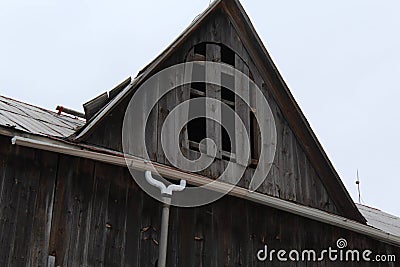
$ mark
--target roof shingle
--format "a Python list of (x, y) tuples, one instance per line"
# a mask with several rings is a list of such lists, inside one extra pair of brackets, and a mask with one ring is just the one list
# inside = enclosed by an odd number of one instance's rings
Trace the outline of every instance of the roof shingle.
[(47, 136), (51, 136), (63, 138), (72, 135), (78, 129), (85, 124), (85, 120), (61, 114), (59, 115), (55, 112), (41, 108), (6, 97), (0, 95), (0, 126), (11, 128), (29, 133)]

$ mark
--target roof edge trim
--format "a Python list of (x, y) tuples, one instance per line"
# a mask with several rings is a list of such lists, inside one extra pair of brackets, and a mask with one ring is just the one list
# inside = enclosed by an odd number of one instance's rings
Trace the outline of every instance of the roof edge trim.
[[(14, 136), (11, 140), (12, 144), (52, 152), (89, 159), (109, 164), (126, 167), (128, 160), (130, 165), (139, 170), (151, 170), (154, 166), (160, 174), (175, 180), (185, 179), (190, 184), (197, 186), (208, 185), (212, 190), (219, 191), (223, 190), (226, 191), (226, 187), (232, 188), (231, 186), (200, 175), (180, 171), (168, 166), (154, 162), (151, 168), (145, 160), (137, 157), (124, 158), (123, 155), (113, 155), (102, 152), (96, 152), (83, 149), (77, 145), (67, 145), (62, 142), (57, 143), (52, 143), (19, 136)], [(305, 206), (256, 192), (252, 192), (244, 188), (236, 186), (227, 194), (240, 198), (304, 217), (317, 221), (359, 233), (392, 245), (400, 246), (400, 237), (350, 219), (313, 208)]]

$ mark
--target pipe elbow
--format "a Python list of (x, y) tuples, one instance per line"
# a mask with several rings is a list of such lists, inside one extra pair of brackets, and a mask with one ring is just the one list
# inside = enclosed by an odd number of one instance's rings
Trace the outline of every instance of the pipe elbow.
[(164, 194), (169, 195), (171, 196), (174, 191), (176, 192), (183, 191), (186, 187), (186, 180), (180, 180), (180, 184), (178, 185), (173, 184), (166, 187), (162, 182), (157, 180), (152, 177), (151, 171), (146, 170), (145, 173), (145, 177), (147, 182), (152, 185), (160, 189), (161, 193)]
[(166, 190), (165, 194), (172, 195), (172, 194), (175, 190), (175, 192), (183, 191), (186, 187), (186, 180), (181, 180), (179, 185), (174, 185), (176, 184), (170, 185), (166, 188)]
[(160, 189), (161, 193), (162, 192), (166, 190), (166, 186), (160, 181), (157, 180), (152, 177), (152, 175), (151, 171), (146, 170), (145, 173), (145, 177), (147, 182), (152, 185)]

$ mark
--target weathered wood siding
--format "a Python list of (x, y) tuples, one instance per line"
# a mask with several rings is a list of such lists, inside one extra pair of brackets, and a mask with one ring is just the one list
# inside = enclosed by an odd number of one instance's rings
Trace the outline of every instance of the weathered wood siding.
[[(277, 150), (273, 166), (267, 178), (258, 190), (260, 192), (334, 213), (341, 214), (337, 209), (332, 198), (328, 193), (316, 171), (282, 113), (280, 108), (271, 93), (269, 88), (274, 84), (270, 81), (264, 81), (261, 77), (257, 68), (243, 44), (233, 25), (225, 14), (216, 12), (212, 17), (205, 21), (163, 65), (160, 69), (190, 60), (193, 55), (193, 47), (197, 44), (204, 42), (208, 43), (207, 48), (207, 59), (217, 61), (221, 60), (217, 45), (213, 49), (212, 44), (224, 44), (236, 53), (235, 62), (238, 69), (245, 73), (250, 73), (258, 87), (261, 88), (272, 110), (276, 123), (278, 137)], [(160, 144), (160, 133), (163, 122), (170, 111), (180, 102), (189, 99), (189, 88), (185, 87), (169, 93), (160, 101), (151, 115), (146, 134), (149, 154), (152, 160), (162, 163), (169, 164), (166, 160)], [(99, 125), (86, 141), (88, 143), (116, 150), (122, 151), (121, 136), (122, 123), (129, 97), (128, 97)], [(211, 167), (201, 173), (209, 177), (218, 177), (223, 171), (226, 163), (219, 155)], [(243, 106), (240, 101), (236, 100), (237, 111), (248, 129), (250, 121), (248, 107)], [(249, 167), (238, 185), (248, 187), (255, 168)], [(220, 134), (217, 126), (208, 123), (209, 136), (219, 138)], [(195, 157), (197, 153), (187, 149), (187, 143), (183, 140), (183, 151), (187, 156)], [(257, 110), (257, 100), (254, 95), (249, 94), (250, 100), (253, 107)], [(179, 77), (170, 77), (165, 81), (158, 81), (174, 84)], [(181, 135), (187, 138), (186, 128)]]
[[(0, 136), (0, 266), (47, 266), (48, 258), (55, 259), (55, 266), (156, 266), (157, 258), (161, 211), (161, 204), (150, 197), (135, 184), (127, 169), (88, 160), (10, 145), (10, 138)], [(214, 203), (198, 208), (171, 208), (168, 247), (168, 266), (266, 266), (266, 262), (259, 262), (256, 258), (256, 252), (267, 244), (270, 249), (311, 249), (322, 250), (330, 246), (335, 248), (337, 238), (346, 238), (350, 248), (369, 249), (375, 253), (400, 255), (400, 249), (345, 230), (230, 196), (226, 196)], [(305, 263), (287, 263), (274, 261), (273, 266), (361, 266), (360, 263), (331, 262)], [(364, 266), (397, 266), (392, 263), (361, 263)]]
[(32, 149), (27, 149), (9, 145), (11, 144), (11, 138), (0, 136), (0, 266), (46, 266), (48, 258), (48, 249), (50, 237), (50, 232), (53, 210), (55, 187), (58, 163), (58, 155), (53, 153), (36, 151)]

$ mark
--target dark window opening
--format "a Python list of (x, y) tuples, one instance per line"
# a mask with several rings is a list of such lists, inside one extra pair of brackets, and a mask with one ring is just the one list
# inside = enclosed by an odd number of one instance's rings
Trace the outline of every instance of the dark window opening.
[(202, 82), (194, 82), (191, 84), (191, 88), (198, 91), (198, 92), (192, 90), (191, 95), (191, 99), (192, 97), (193, 94), (193, 97), (197, 97), (200, 96), (205, 95), (206, 89), (206, 83)]
[(231, 141), (229, 137), (228, 133), (224, 127), (221, 127), (222, 135), (222, 150), (227, 152), (231, 152)]
[(226, 100), (230, 102), (232, 102), (227, 105), (233, 105), (235, 101), (235, 93), (228, 89), (224, 87), (222, 87), (221, 92), (221, 96), (222, 100)]
[(195, 45), (194, 49), (194, 53), (196, 54), (205, 56), (206, 54), (206, 43), (202, 43)]
[(206, 118), (202, 117), (203, 118), (197, 118), (192, 120), (188, 122), (187, 126), (188, 132), (188, 139), (193, 142), (198, 143), (205, 138), (206, 138)]
[(260, 151), (260, 145), (259, 143), (260, 141), (259, 136), (260, 138), (259, 127), (256, 118), (253, 112), (250, 112), (250, 136), (251, 154), (251, 158), (255, 160), (257, 160), (259, 159)]
[(235, 66), (235, 55), (234, 51), (233, 51), (228, 47), (224, 45), (221, 45), (221, 62), (228, 64), (232, 66)]
[(206, 43), (200, 43), (194, 47), (194, 56), (193, 60), (196, 61), (206, 61)]

